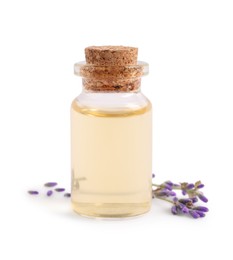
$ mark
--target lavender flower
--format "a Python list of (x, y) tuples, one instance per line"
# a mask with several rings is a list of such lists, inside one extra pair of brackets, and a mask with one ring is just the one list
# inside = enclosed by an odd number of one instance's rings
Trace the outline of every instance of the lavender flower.
[(201, 211), (195, 210), (195, 211), (199, 216), (200, 217), (205, 217), (205, 213), (204, 213)]
[(183, 182), (185, 183), (181, 183), (181, 186), (182, 194), (185, 196), (187, 193), (188, 195), (192, 193), (195, 186), (194, 184), (190, 183)]
[(65, 190), (65, 188), (56, 188), (55, 191), (60, 192), (64, 192)]
[(193, 210), (189, 210), (189, 214), (194, 218), (197, 219), (195, 218), (199, 218), (200, 215), (195, 211)]
[(187, 185), (186, 188), (187, 189), (189, 190), (194, 188), (195, 187), (194, 184), (191, 183)]
[(170, 191), (169, 191), (165, 189), (161, 190), (156, 193), (156, 195), (161, 197), (165, 196), (169, 196)]
[(182, 194), (185, 196), (187, 193), (185, 190), (182, 190)]
[[(44, 193), (47, 194), (45, 195), (49, 197), (53, 195), (54, 191), (59, 192), (64, 192), (65, 190), (65, 188), (55, 188), (52, 190), (53, 189), (45, 190)], [(52, 188), (56, 186), (57, 186), (57, 182), (48, 182), (44, 184), (44, 187), (48, 188)], [(39, 193), (38, 191), (34, 190), (30, 190), (27, 192), (31, 195), (38, 195)], [(70, 193), (66, 193), (65, 192), (64, 197), (71, 197), (71, 194)]]
[(176, 193), (174, 191), (170, 191), (169, 194), (169, 196), (176, 196)]
[(193, 208), (195, 209), (193, 210), (197, 210), (203, 212), (207, 212), (210, 210), (206, 207), (202, 206), (197, 206)]
[(198, 201), (197, 197), (192, 197), (191, 199), (193, 203), (196, 203)]
[(47, 192), (47, 196), (50, 196), (54, 193), (52, 192), (54, 191), (50, 190), (48, 191)]
[(193, 203), (192, 199), (190, 198), (182, 198), (178, 200), (180, 201), (178, 202), (184, 203), (182, 204)]
[(176, 206), (172, 206), (171, 210), (172, 214), (177, 215), (178, 213), (177, 207)]
[(44, 186), (47, 187), (53, 187), (57, 185), (57, 183), (55, 182), (47, 182), (49, 183), (45, 183)]
[[(152, 198), (157, 197), (156, 198), (164, 200), (173, 204), (171, 208), (171, 213), (175, 215), (183, 214), (188, 215), (196, 219), (196, 218), (200, 218), (205, 217), (205, 213), (208, 212), (208, 208), (194, 204), (198, 202), (198, 198), (203, 201), (206, 202), (209, 200), (203, 195), (203, 193), (199, 191), (199, 188), (203, 188), (205, 186), (199, 181), (194, 184), (185, 182), (181, 183), (180, 184), (180, 185), (172, 183), (171, 181), (167, 181), (159, 185), (157, 184), (153, 184), (153, 186), (158, 187), (154, 190), (152, 190)], [(187, 197), (180, 198), (177, 198), (174, 189), (176, 190), (180, 190), (183, 195), (188, 195), (188, 199)], [(170, 198), (173, 197), (173, 199)]]
[(161, 188), (154, 191), (154, 192), (156, 196), (160, 196), (161, 197), (165, 196), (167, 197), (172, 196), (176, 196), (176, 193), (173, 191), (166, 188), (162, 189)]
[(177, 199), (179, 198), (176, 197), (174, 198), (173, 199), (173, 204), (174, 204), (171, 209), (171, 212), (175, 215), (177, 215), (179, 213), (187, 214), (189, 213), (189, 209), (188, 208), (185, 204), (186, 203), (184, 203)]
[(200, 200), (206, 203), (208, 202), (208, 200), (203, 194), (199, 193), (197, 195)]
[(165, 183), (170, 186), (172, 187), (174, 184), (170, 181), (166, 181)]
[(31, 195), (38, 195), (39, 193), (39, 192), (34, 190), (30, 190), (27, 192)]
[(176, 196), (173, 200), (173, 204), (174, 204), (171, 209), (172, 213), (174, 214), (175, 211), (177, 215), (179, 213), (188, 214), (194, 218), (205, 217), (205, 213), (203, 212), (207, 212), (209, 211), (207, 207), (199, 206), (194, 206), (194, 203), (192, 198), (187, 198), (177, 199)]
[(163, 186), (166, 190), (167, 189), (171, 191), (172, 189), (172, 185), (166, 184), (167, 183), (163, 184)]
[(179, 206), (180, 211), (185, 214), (189, 213), (189, 211), (187, 207), (182, 203), (179, 203), (178, 208)]
[(161, 186), (169, 190), (172, 190), (173, 188), (173, 183), (171, 181), (168, 181), (164, 182)]

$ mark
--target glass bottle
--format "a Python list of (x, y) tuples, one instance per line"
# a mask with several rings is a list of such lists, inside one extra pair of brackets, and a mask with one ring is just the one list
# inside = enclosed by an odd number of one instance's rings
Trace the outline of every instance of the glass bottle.
[(85, 49), (86, 61), (75, 64), (75, 74), (83, 77), (83, 85), (81, 94), (72, 102), (71, 111), (71, 152), (72, 186), (71, 198), (74, 211), (82, 215), (96, 217), (118, 218), (139, 215), (149, 211), (151, 204), (152, 148), (152, 107), (150, 102), (140, 91), (141, 76), (148, 74), (148, 64), (137, 60), (137, 48), (118, 46), (93, 46)]

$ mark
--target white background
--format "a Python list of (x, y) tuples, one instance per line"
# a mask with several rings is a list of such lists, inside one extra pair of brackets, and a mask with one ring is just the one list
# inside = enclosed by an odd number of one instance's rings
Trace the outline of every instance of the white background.
[[(233, 164), (233, 2), (225, 0), (174, 0), (134, 1), (120, 0), (116, 1), (104, 0), (62, 1), (0, 0), (0, 172), (1, 176), (0, 259), (160, 259), (210, 259), (216, 255), (216, 259), (232, 259), (232, 239), (226, 237), (233, 232), (232, 217), (232, 200), (231, 195)], [(167, 180), (192, 182), (200, 179), (206, 184), (205, 193), (208, 198), (210, 211), (206, 218), (195, 220), (185, 217), (177, 217), (170, 214), (170, 206), (155, 199), (150, 213), (140, 217), (118, 221), (104, 221), (82, 218), (73, 213), (67, 200), (61, 196), (47, 199), (42, 195), (36, 198), (29, 197), (26, 192), (29, 188), (41, 188), (44, 182), (54, 180), (68, 189), (70, 184), (69, 111), (71, 101), (81, 90), (81, 79), (73, 76), (73, 63), (84, 59), (84, 48), (90, 45), (126, 45), (139, 47), (139, 59), (150, 63), (150, 75), (143, 79), (142, 91), (152, 101), (154, 112), (153, 171), (157, 174), (156, 182)]]

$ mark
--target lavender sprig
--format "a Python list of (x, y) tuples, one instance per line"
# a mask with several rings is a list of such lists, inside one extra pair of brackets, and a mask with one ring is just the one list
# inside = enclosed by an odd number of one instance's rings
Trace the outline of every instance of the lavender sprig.
[[(175, 184), (170, 181), (166, 181), (160, 185), (156, 184), (152, 184), (152, 187), (156, 187), (156, 189), (152, 189), (152, 198), (156, 198), (164, 200), (172, 204), (171, 210), (172, 214), (176, 215), (181, 214), (188, 215), (194, 218), (200, 218), (205, 217), (205, 213), (208, 212), (208, 208), (203, 206), (197, 206), (194, 204), (198, 202), (198, 199), (206, 203), (208, 200), (199, 189), (203, 188), (204, 184), (199, 181), (194, 184), (185, 182), (179, 184)], [(189, 197), (177, 198), (176, 193), (172, 190), (180, 190), (183, 195), (187, 195)]]
[(173, 200), (173, 205), (171, 210), (173, 214), (177, 215), (178, 213), (187, 214), (194, 218), (205, 217), (205, 213), (203, 212), (208, 212), (208, 208), (200, 206), (198, 206), (196, 207), (193, 203), (191, 199), (177, 199), (176, 196)]

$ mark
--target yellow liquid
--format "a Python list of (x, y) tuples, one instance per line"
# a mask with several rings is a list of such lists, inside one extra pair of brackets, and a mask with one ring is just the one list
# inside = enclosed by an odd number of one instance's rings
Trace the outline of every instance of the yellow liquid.
[(152, 130), (151, 107), (149, 102), (147, 106), (140, 109), (130, 109), (118, 111), (103, 111), (80, 107), (74, 100), (71, 110), (71, 153), (72, 175), (72, 189), (71, 198), (74, 211), (82, 215), (96, 217), (118, 218), (132, 216), (142, 214), (150, 210), (151, 203), (151, 186), (152, 164)]

